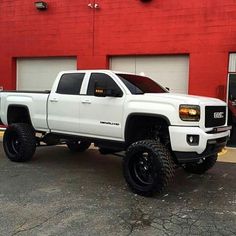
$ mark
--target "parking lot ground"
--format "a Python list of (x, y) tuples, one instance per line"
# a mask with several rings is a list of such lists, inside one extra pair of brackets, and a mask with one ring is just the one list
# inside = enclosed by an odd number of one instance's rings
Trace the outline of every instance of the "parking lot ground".
[(38, 148), (32, 161), (28, 163), (12, 163), (5, 156), (2, 149), (2, 142), (0, 144), (0, 235), (82, 235), (146, 235), (155, 235), (159, 236), (166, 235), (236, 235), (236, 150), (230, 149), (223, 155), (219, 156), (219, 161), (208, 173), (201, 175), (187, 174), (181, 168), (177, 169), (174, 180), (165, 192), (152, 198), (146, 198), (133, 194), (126, 186), (122, 173), (122, 159), (111, 155), (105, 156), (100, 155), (96, 149), (90, 149), (82, 154), (76, 154), (69, 152), (65, 146)]

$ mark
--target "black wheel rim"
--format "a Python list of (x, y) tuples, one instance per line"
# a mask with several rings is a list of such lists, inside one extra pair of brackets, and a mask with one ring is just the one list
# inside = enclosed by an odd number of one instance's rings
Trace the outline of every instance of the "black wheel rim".
[(153, 184), (154, 180), (153, 173), (152, 156), (149, 152), (145, 151), (141, 152), (138, 152), (132, 159), (130, 163), (130, 171), (132, 179), (136, 182), (135, 183), (141, 186), (148, 186)]
[(20, 148), (20, 140), (19, 142), (18, 137), (14, 137), (12, 140), (11, 144), (13, 152), (16, 153), (18, 153)]
[(21, 144), (21, 143), (18, 136), (14, 131), (10, 136), (9, 134), (9, 137), (7, 141), (7, 147), (10, 153), (14, 155), (18, 153), (19, 153), (20, 148)]

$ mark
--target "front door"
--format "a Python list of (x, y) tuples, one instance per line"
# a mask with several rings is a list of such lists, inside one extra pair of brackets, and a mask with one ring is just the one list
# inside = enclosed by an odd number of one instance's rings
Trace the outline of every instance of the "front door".
[[(121, 142), (122, 138), (122, 127), (123, 111), (124, 95), (122, 91), (114, 80), (108, 75), (104, 73), (91, 73), (91, 74), (87, 90), (87, 94), (82, 96), (80, 108), (80, 131), (81, 135), (107, 139), (111, 138)], [(112, 89), (116, 91), (119, 91), (121, 95), (116, 97), (114, 96), (95, 96), (95, 88)]]

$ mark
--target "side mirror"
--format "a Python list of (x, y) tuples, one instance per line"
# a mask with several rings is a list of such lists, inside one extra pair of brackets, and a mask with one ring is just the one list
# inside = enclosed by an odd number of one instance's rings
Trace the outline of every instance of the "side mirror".
[(107, 89), (99, 87), (96, 87), (94, 93), (94, 95), (100, 97), (104, 97), (108, 96), (109, 97), (122, 97), (123, 94), (122, 91), (121, 91), (117, 89)]
[(107, 89), (106, 92), (106, 96), (113, 97), (122, 97), (123, 94), (121, 90), (115, 89)]

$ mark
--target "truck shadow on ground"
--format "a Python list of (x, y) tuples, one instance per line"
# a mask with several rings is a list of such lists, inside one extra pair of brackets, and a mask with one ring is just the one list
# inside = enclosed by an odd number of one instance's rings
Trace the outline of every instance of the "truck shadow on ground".
[[(114, 185), (114, 181), (125, 186), (126, 186), (123, 178), (122, 167), (122, 157), (119, 157), (111, 155), (102, 155), (95, 149), (90, 149), (83, 153), (74, 153), (69, 151), (66, 146), (53, 147), (39, 148), (36, 153), (35, 157), (28, 164), (36, 167), (49, 169), (54, 168), (63, 172), (73, 173), (77, 173), (85, 178), (94, 178), (97, 180), (101, 180), (109, 185)], [(231, 186), (230, 184), (236, 178), (236, 163), (221, 162), (216, 163), (214, 167), (206, 173), (202, 175), (198, 175), (185, 172), (181, 167), (176, 169), (174, 178), (167, 189), (163, 194), (176, 194), (180, 192), (187, 192), (192, 191), (195, 193), (209, 191), (220, 191)], [(232, 186), (235, 190), (235, 185)], [(227, 187), (222, 186), (227, 185)]]

